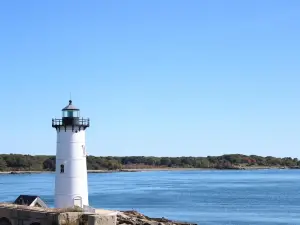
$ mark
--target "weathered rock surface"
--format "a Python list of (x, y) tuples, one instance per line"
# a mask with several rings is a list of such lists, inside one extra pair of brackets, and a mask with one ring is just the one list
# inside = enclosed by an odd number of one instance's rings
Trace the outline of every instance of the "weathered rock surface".
[(86, 213), (81, 210), (78, 210), (78, 208), (68, 208), (64, 209), (35, 207), (23, 205), (19, 205), (8, 203), (0, 203), (0, 217), (4, 218), (12, 222), (10, 224), (18, 224), (14, 221), (27, 221), (29, 225), (29, 218), (32, 222), (38, 222), (42, 225), (51, 224), (71, 224), (100, 225), (98, 224), (105, 225), (198, 225), (193, 223), (174, 221), (164, 218), (151, 218), (144, 215), (136, 211), (117, 211), (113, 214), (109, 214), (107, 210), (97, 209), (95, 213)]
[(136, 211), (122, 211), (118, 214), (117, 219), (117, 225), (196, 225), (198, 224), (182, 222), (169, 220), (164, 218), (151, 218), (144, 215)]

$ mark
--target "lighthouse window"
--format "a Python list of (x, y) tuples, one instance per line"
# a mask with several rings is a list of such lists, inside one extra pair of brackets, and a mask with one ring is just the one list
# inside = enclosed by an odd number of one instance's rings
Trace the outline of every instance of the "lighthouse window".
[(64, 110), (63, 113), (63, 117), (71, 117), (69, 118), (75, 117), (79, 117), (79, 111), (75, 110)]
[(67, 117), (73, 117), (73, 111), (67, 111)]
[(82, 144), (83, 156), (85, 156), (86, 155), (85, 148), (84, 144), (83, 146)]
[(60, 166), (60, 173), (64, 173), (64, 165), (62, 163)]

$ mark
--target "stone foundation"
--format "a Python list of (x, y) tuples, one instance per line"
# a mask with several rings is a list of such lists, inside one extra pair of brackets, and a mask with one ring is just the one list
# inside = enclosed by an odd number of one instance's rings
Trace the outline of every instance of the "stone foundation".
[(0, 204), (0, 225), (195, 225), (197, 224), (174, 221), (163, 218), (151, 218), (144, 215), (135, 211), (126, 211), (120, 212), (100, 209), (96, 209), (95, 212), (75, 212), (74, 213), (75, 209), (66, 209), (44, 208), (35, 207), (12, 204)]
[(101, 214), (95, 213), (69, 212), (65, 209), (49, 209), (25, 206), (16, 205), (12, 204), (0, 204), (0, 225), (116, 225), (117, 221), (117, 212), (111, 211), (106, 211)]

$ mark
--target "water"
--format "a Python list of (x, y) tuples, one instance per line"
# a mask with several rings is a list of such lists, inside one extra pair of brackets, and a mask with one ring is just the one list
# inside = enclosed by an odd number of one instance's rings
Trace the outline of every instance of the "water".
[[(258, 171), (167, 171), (121, 173), (89, 174), (89, 193), (91, 206), (111, 209), (126, 210), (134, 209), (153, 217), (164, 217), (177, 220), (195, 222), (201, 225), (293, 225), (300, 224), (300, 170), (260, 170)], [(13, 201), (20, 194), (37, 194), (49, 205), (53, 207), (54, 174), (23, 174), (21, 175), (0, 175), (0, 201)]]

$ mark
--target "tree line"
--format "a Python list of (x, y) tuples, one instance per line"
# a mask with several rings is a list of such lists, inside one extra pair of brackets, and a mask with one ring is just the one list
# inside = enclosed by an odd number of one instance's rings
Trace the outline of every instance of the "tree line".
[[(248, 156), (240, 154), (228, 154), (220, 156), (194, 157), (156, 157), (134, 156), (115, 157), (111, 156), (103, 157), (91, 156), (87, 156), (87, 166), (88, 170), (107, 170), (130, 169), (159, 168), (167, 167), (180, 168), (204, 168), (227, 169), (235, 169), (243, 167), (253, 167), (257, 166), (268, 167), (283, 167), (296, 168), (300, 166), (300, 161), (296, 158), (287, 157), (283, 158), (278, 158), (270, 156), (265, 157), (253, 155)], [(55, 171), (55, 156), (38, 155), (34, 156), (33, 155), (11, 154), (0, 154), (0, 171)]]

